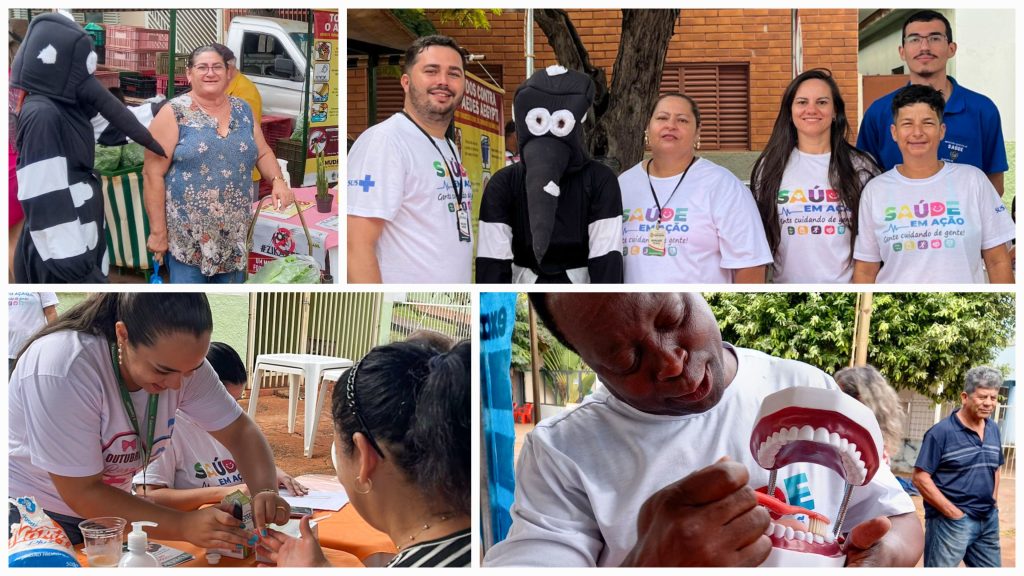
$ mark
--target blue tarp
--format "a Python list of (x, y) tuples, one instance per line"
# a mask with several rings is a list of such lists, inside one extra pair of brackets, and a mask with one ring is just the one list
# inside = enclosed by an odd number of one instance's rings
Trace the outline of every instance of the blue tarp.
[(513, 415), (512, 387), (510, 376), (512, 335), (515, 322), (516, 293), (481, 293), (480, 298), (480, 374), (482, 406), (481, 418), (483, 427), (486, 459), (488, 510), (484, 517), (483, 543), (485, 549), (505, 538), (511, 524), (509, 510), (513, 501), (515, 484), (514, 471), (514, 453), (515, 433)]

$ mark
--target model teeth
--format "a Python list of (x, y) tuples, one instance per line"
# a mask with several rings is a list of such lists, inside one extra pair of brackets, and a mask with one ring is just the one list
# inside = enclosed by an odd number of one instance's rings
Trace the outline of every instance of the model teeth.
[(862, 485), (867, 475), (867, 467), (861, 458), (862, 454), (854, 443), (834, 432), (830, 433), (826, 428), (822, 427), (815, 428), (808, 425), (803, 426), (783, 428), (773, 433), (763, 442), (758, 447), (757, 459), (760, 466), (766, 469), (772, 469), (775, 465), (777, 455), (784, 446), (795, 441), (810, 441), (834, 447), (840, 454), (847, 483), (854, 485)]
[(824, 535), (816, 535), (808, 531), (796, 530), (794, 528), (772, 522), (765, 531), (765, 535), (779, 539), (802, 541), (814, 544), (832, 544), (835, 540), (834, 536), (829, 532)]

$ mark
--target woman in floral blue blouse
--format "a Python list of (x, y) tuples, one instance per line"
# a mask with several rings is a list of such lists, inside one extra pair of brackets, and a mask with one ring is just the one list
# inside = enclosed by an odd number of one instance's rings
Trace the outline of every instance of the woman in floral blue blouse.
[(144, 197), (151, 230), (146, 246), (160, 262), (166, 260), (172, 283), (242, 283), (247, 259), (246, 233), (252, 217), (253, 185), (251, 177), (254, 164), (263, 176), (271, 179), (274, 205), (283, 208), (294, 201), (294, 196), (284, 179), (273, 152), (264, 140), (260, 126), (253, 121), (253, 114), (246, 101), (225, 94), (229, 80), (225, 61), (213, 46), (202, 46), (190, 54), (187, 75), (193, 90), (172, 100), (160, 110), (150, 126), (151, 133), (169, 154), (170, 160), (147, 153), (144, 168)]

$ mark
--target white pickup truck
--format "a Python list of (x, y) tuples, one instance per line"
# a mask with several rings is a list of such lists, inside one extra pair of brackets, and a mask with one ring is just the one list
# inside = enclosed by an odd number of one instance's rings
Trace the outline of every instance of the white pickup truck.
[(309, 28), (305, 22), (274, 18), (239, 16), (231, 21), (225, 43), (236, 55), (238, 69), (256, 85), (260, 93), (263, 107), (262, 113), (266, 115), (281, 115), (297, 118), (302, 115), (302, 95), (307, 68), (306, 55), (307, 44), (310, 40), (307, 33)]

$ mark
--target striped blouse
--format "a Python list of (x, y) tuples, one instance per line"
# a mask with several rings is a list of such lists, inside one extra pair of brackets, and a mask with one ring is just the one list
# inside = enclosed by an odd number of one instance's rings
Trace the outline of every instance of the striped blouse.
[(386, 567), (469, 567), (471, 555), (471, 533), (469, 528), (438, 539), (423, 542), (407, 548), (394, 557)]

